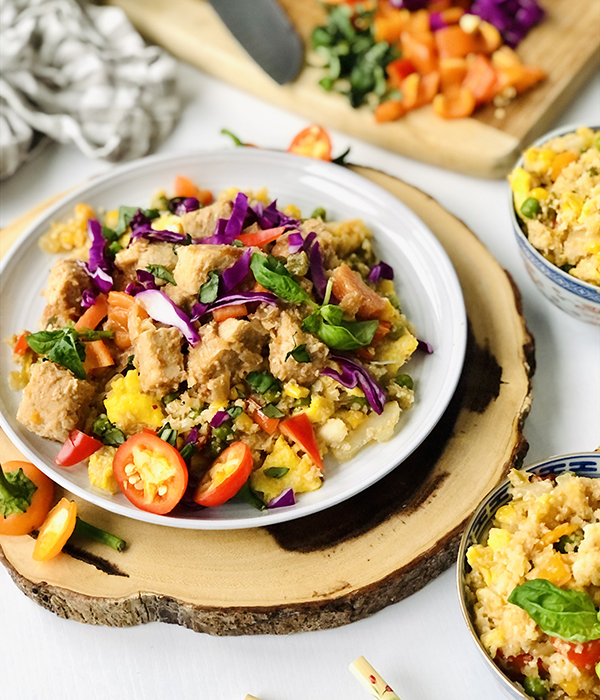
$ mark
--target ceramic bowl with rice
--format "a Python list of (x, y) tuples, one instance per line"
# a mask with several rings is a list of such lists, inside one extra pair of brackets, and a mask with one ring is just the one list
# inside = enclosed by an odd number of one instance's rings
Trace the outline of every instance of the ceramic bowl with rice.
[(509, 176), (511, 220), (522, 258), (530, 275), (543, 294), (559, 307), (575, 318), (600, 326), (600, 129), (587, 127), (567, 126), (549, 132), (525, 151)]
[(520, 700), (592, 700), (600, 697), (600, 504), (600, 453), (592, 452), (556, 457), (511, 472), (508, 479), (491, 492), (478, 507), (464, 533), (458, 557), (458, 591), (464, 619), (482, 656), (501, 688), (508, 697)]

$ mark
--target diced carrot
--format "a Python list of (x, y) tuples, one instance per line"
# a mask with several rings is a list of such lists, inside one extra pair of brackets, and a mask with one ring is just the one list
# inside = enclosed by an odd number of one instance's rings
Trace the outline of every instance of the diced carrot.
[(132, 307), (135, 302), (134, 298), (130, 295), (123, 292), (110, 291), (108, 294), (108, 302), (110, 307), (117, 308), (123, 308), (128, 310)]
[(497, 92), (497, 74), (490, 61), (487, 57), (482, 54), (477, 54), (474, 58), (467, 63), (468, 67), (467, 73), (462, 83), (463, 88), (468, 89), (473, 95), (477, 105), (486, 103), (491, 101)]
[(198, 199), (203, 206), (207, 206), (213, 202), (214, 198), (211, 192), (206, 190), (202, 190), (197, 187), (193, 181), (186, 177), (179, 175), (175, 178), (174, 187), (175, 197), (193, 197)]
[(436, 94), (437, 94), (440, 82), (440, 75), (438, 71), (433, 71), (421, 77), (418, 86), (417, 102), (415, 107), (419, 107), (431, 103)]
[(496, 27), (490, 23), (482, 21), (479, 26), (478, 40), (480, 51), (486, 55), (490, 55), (498, 49), (499, 49), (502, 44), (502, 36)]
[(575, 153), (568, 151), (557, 154), (554, 158), (551, 164), (549, 174), (550, 178), (554, 183), (563, 169), (570, 163), (578, 159), (578, 157)]
[(359, 275), (348, 267), (344, 262), (335, 271), (332, 277), (332, 290), (336, 297), (341, 301), (347, 294), (358, 295), (360, 304), (355, 316), (361, 319), (373, 319), (380, 318), (387, 307), (387, 301), (365, 284)]
[(460, 85), (464, 79), (467, 73), (467, 62), (465, 58), (446, 58), (440, 60), (439, 64), (440, 78), (440, 88), (443, 93), (450, 85)]
[(447, 119), (452, 119), (468, 117), (472, 114), (475, 108), (475, 99), (472, 93), (467, 89), (460, 86), (450, 86), (446, 92), (437, 94), (433, 100), (433, 110), (440, 116)]
[(415, 12), (412, 12), (406, 31), (414, 36), (422, 36), (431, 33), (430, 24), (430, 18), (428, 10), (424, 9), (420, 9)]
[(376, 122), (381, 123), (395, 121), (403, 116), (406, 112), (406, 111), (401, 100), (387, 100), (387, 101), (380, 103), (375, 109), (374, 113)]
[(427, 8), (430, 13), (437, 12), (442, 12), (450, 8), (452, 4), (452, 0), (430, 0), (427, 6)]
[(408, 32), (403, 32), (401, 36), (401, 44), (403, 56), (411, 61), (417, 69), (420, 74), (426, 74), (436, 70), (438, 62), (434, 36), (432, 33), (415, 35)]
[(445, 23), (447, 25), (457, 24), (465, 13), (464, 9), (460, 7), (449, 7), (446, 9), (441, 11), (441, 18)]
[(466, 33), (457, 23), (441, 29), (435, 32), (434, 37), (440, 59), (449, 58), (463, 58), (472, 53), (477, 53), (478, 43), (476, 37), (472, 34)]
[(236, 318), (245, 316), (249, 313), (245, 304), (237, 304), (215, 309), (212, 312), (214, 320), (218, 323), (222, 322), (230, 318)]
[(108, 312), (109, 305), (107, 297), (105, 294), (99, 294), (96, 298), (94, 304), (86, 309), (82, 316), (78, 320), (75, 325), (75, 329), (79, 331), (84, 328), (87, 328), (92, 330), (96, 329), (99, 324), (106, 316)]
[(522, 62), (514, 50), (507, 45), (503, 45), (496, 51), (492, 53), (491, 60), (492, 64), (498, 71), (498, 69), (516, 66), (521, 66)]
[(414, 73), (405, 78), (402, 83), (402, 104), (406, 112), (413, 109), (417, 106), (419, 91), (419, 85), (421, 81), (421, 77), (418, 73)]
[(546, 71), (536, 66), (519, 64), (521, 65), (508, 66), (497, 69), (498, 75), (498, 88), (500, 92), (507, 87), (514, 87), (517, 93), (521, 93), (525, 91), (547, 77)]
[(83, 365), (86, 372), (92, 372), (92, 371), (113, 365), (114, 361), (109, 351), (102, 339), (85, 343), (85, 351), (86, 355)]
[(19, 337), (13, 349), (13, 353), (17, 355), (21, 355), (21, 356), (25, 354), (29, 348), (26, 338), (30, 334), (27, 330)]
[(386, 42), (393, 46), (399, 41), (401, 32), (404, 31), (410, 21), (410, 12), (405, 9), (398, 9), (383, 5), (378, 11), (374, 18), (374, 37), (376, 42)]
[(386, 66), (386, 71), (390, 84), (397, 89), (401, 88), (401, 83), (403, 79), (417, 70), (414, 64), (408, 58), (399, 58), (392, 61)]

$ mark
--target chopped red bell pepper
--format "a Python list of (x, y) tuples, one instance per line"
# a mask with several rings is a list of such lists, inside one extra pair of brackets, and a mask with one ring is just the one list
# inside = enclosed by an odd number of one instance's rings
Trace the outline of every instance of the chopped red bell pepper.
[(290, 416), (279, 424), (279, 429), (284, 435), (297, 443), (303, 451), (307, 453), (314, 463), (322, 470), (324, 469), (322, 459), (317, 444), (316, 439), (312, 425), (305, 412)]
[(251, 247), (249, 246), (261, 247), (277, 239), (284, 231), (286, 227), (282, 226), (277, 228), (265, 229), (265, 230), (252, 233), (242, 234), (236, 237), (240, 241), (246, 246)]
[(54, 461), (57, 466), (68, 467), (75, 465), (87, 458), (97, 451), (103, 446), (102, 442), (85, 434), (81, 431), (74, 429), (64, 443)]

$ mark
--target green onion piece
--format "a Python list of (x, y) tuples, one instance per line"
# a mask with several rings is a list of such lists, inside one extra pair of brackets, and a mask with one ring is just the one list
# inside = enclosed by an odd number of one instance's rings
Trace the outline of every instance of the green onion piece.
[(271, 478), (279, 479), (281, 478), (290, 471), (289, 468), (283, 467), (270, 467), (263, 471), (265, 475)]

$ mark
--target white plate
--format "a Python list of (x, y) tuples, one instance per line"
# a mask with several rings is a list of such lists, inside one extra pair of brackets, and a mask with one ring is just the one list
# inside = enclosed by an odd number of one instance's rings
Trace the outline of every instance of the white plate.
[(325, 509), (367, 488), (397, 466), (418, 447), (438, 421), (453, 395), (463, 364), (466, 341), (466, 314), (458, 280), (444, 249), (424, 224), (404, 205), (386, 191), (345, 168), (317, 160), (250, 148), (224, 152), (151, 157), (123, 166), (66, 196), (31, 226), (5, 258), (0, 269), (0, 338), (4, 339), (24, 329), (37, 330), (44, 305), (40, 292), (44, 289), (49, 269), (56, 260), (39, 249), (38, 240), (52, 221), (69, 219), (75, 204), (82, 201), (98, 209), (112, 210), (122, 205), (147, 207), (152, 194), (158, 189), (169, 189), (177, 174), (189, 176), (203, 188), (216, 192), (234, 186), (242, 189), (268, 187), (270, 196), (277, 199), (279, 207), (294, 203), (306, 218), (316, 207), (324, 207), (330, 220), (363, 218), (375, 235), (376, 251), (396, 272), (395, 284), (404, 311), (415, 326), (418, 335), (432, 344), (436, 352), (428, 356), (417, 353), (406, 369), (415, 378), (416, 400), (413, 408), (402, 416), (392, 440), (364, 447), (354, 459), (341, 465), (327, 458), (325, 483), (319, 491), (300, 495), (295, 506), (260, 512), (246, 504), (233, 502), (185, 515), (156, 515), (136, 509), (121, 493), (113, 497), (90, 486), (85, 465), (64, 469), (52, 464), (60, 445), (33, 435), (15, 420), (21, 392), (12, 392), (7, 385), (7, 374), (14, 369), (10, 348), (3, 342), (0, 353), (0, 424), (21, 452), (66, 490), (107, 510), (142, 521), (192, 529), (233, 529), (267, 525), (294, 519)]

